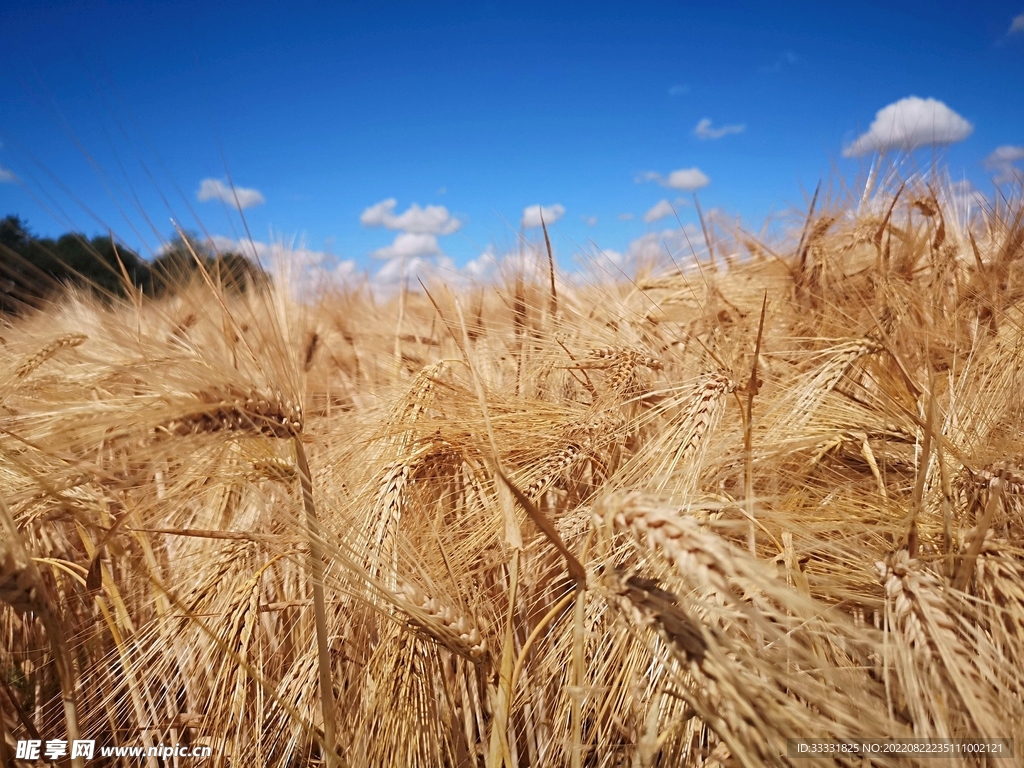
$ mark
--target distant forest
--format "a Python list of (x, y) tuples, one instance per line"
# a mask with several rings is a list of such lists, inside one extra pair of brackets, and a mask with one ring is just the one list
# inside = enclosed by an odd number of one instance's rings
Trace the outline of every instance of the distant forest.
[(108, 237), (87, 238), (82, 234), (68, 233), (56, 239), (35, 237), (21, 217), (10, 215), (0, 220), (0, 314), (18, 314), (72, 286), (87, 290), (103, 298), (126, 296), (130, 285), (148, 297), (160, 297), (198, 277), (199, 264), (228, 291), (242, 291), (267, 281), (267, 274), (250, 259), (238, 253), (216, 253), (198, 238), (175, 238), (157, 259), (149, 261)]

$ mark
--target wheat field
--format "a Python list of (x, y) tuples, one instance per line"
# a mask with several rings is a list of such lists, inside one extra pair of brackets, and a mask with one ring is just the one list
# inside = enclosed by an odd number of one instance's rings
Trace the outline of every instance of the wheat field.
[(386, 297), (358, 287), (299, 297), (281, 280), (241, 294), (224, 291), (209, 273), (165, 298), (103, 302), (80, 292), (0, 326), (0, 756), (11, 762), (17, 739), (80, 737), (106, 744), (208, 743), (215, 766), (554, 766), (985, 765), (982, 756), (787, 758), (787, 738), (1007, 738), (1024, 733), (1024, 212), (1020, 191), (977, 210), (920, 175), (860, 194), (815, 200), (792, 243), (771, 245), (737, 228), (710, 231), (711, 254), (639, 266), (635, 274), (582, 279), (555, 270), (542, 241), (532, 254), (539, 269), (505, 273), (491, 285), (426, 284)]

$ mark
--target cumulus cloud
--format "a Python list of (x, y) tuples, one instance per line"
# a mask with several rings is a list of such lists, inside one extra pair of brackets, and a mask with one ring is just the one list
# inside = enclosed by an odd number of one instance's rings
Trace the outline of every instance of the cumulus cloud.
[(635, 218), (633, 213), (628, 212), (619, 214), (617, 218), (622, 221), (629, 221)]
[(500, 254), (493, 246), (489, 246), (486, 250), (459, 268), (450, 257), (443, 255), (435, 259), (415, 257), (404, 261), (398, 258), (387, 261), (373, 276), (373, 284), (382, 288), (395, 288), (404, 276), (407, 282), (413, 284), (417, 278), (427, 283), (435, 279), (443, 280), (446, 284), (463, 286), (495, 279), (503, 272), (520, 273), (537, 280), (547, 277), (547, 257), (534, 249), (530, 248)]
[(637, 183), (655, 181), (662, 186), (685, 191), (692, 191), (707, 186), (710, 182), (709, 177), (697, 168), (681, 169), (673, 171), (666, 177), (656, 172), (646, 172), (637, 178)]
[(670, 202), (666, 199), (662, 199), (652, 207), (644, 214), (643, 219), (646, 223), (651, 223), (675, 214), (675, 210)]
[(372, 257), (380, 259), (408, 259), (433, 256), (441, 252), (435, 235), (422, 233), (404, 232), (397, 235), (391, 244), (373, 252)]
[(598, 221), (598, 217), (593, 215), (589, 216), (585, 215), (581, 216), (581, 220), (589, 226), (592, 227), (597, 225)]
[(213, 200), (218, 200), (242, 210), (265, 203), (265, 198), (258, 190), (229, 185), (217, 179), (209, 178), (201, 181), (197, 195), (197, 199), (201, 202)]
[(213, 235), (204, 242), (218, 253), (236, 252), (257, 260), (265, 267), (271, 267), (278, 259), (285, 259), (290, 264), (305, 267), (317, 266), (332, 261), (335, 257), (327, 252), (309, 249), (301, 242), (293, 241), (289, 243), (282, 241), (271, 242), (239, 240), (219, 235)]
[(922, 99), (913, 95), (893, 103), (879, 110), (868, 131), (861, 135), (843, 150), (843, 156), (850, 157), (894, 149), (910, 150), (921, 146), (954, 143), (965, 139), (973, 132), (973, 125), (941, 101), (932, 98)]
[(955, 211), (960, 212), (968, 219), (974, 211), (990, 207), (990, 202), (983, 193), (976, 189), (967, 179), (953, 182), (942, 188), (939, 194), (941, 203), (952, 206)]
[(1024, 160), (1024, 146), (1005, 145), (996, 148), (984, 161), (985, 167), (994, 172), (993, 181), (998, 184), (1010, 182), (1024, 174), (1021, 169), (1017, 168), (1014, 164)]
[(423, 235), (448, 235), (458, 230), (463, 223), (451, 216), (446, 207), (429, 205), (424, 208), (415, 203), (399, 215), (395, 213), (397, 201), (394, 197), (379, 202), (365, 209), (360, 216), (360, 221), (363, 226), (372, 227), (382, 226), (388, 229)]
[(500, 258), (495, 252), (492, 246), (488, 248), (476, 258), (471, 260), (464, 266), (462, 271), (471, 278), (478, 280), (482, 279), (490, 275), (496, 270), (500, 263)]
[(218, 253), (235, 252), (255, 260), (276, 277), (283, 278), (291, 289), (301, 295), (310, 293), (321, 287), (343, 283), (356, 273), (356, 263), (351, 260), (340, 260), (334, 255), (327, 252), (307, 248), (301, 240), (286, 242), (282, 239), (271, 242), (240, 240), (218, 235), (214, 235), (203, 242)]
[(681, 228), (667, 229), (660, 232), (651, 232), (631, 242), (626, 250), (626, 258), (634, 262), (643, 261), (660, 261), (670, 254), (676, 259), (684, 259), (695, 254), (701, 258), (707, 253), (702, 233), (698, 226), (688, 223)]
[(1022, 13), (1012, 19), (1008, 34), (1024, 34), (1024, 13)]
[(576, 260), (583, 265), (583, 270), (564, 274), (563, 279), (569, 283), (579, 283), (589, 276), (601, 279), (601, 276), (618, 276), (622, 272), (629, 272), (634, 265), (629, 261), (629, 257), (624, 252), (609, 248), (603, 248), (595, 242), (591, 241), (588, 246), (578, 252)]
[(0, 183), (13, 183), (18, 181), (18, 177), (13, 172), (6, 168), (0, 165)]
[(562, 218), (566, 210), (564, 206), (556, 203), (550, 206), (532, 205), (523, 209), (522, 219), (521, 224), (523, 228), (535, 228), (541, 226), (541, 215), (543, 215), (543, 221), (545, 225), (550, 225)]
[(415, 257), (409, 259), (395, 258), (388, 260), (373, 276), (373, 283), (379, 287), (395, 287), (404, 279), (407, 284), (415, 284), (418, 279), (426, 283), (436, 278), (440, 277), (449, 283), (457, 283), (459, 275), (453, 261), (449, 257), (443, 256), (435, 260), (425, 258)]
[(694, 129), (694, 134), (699, 138), (703, 140), (714, 139), (718, 139), (731, 134), (737, 134), (742, 133), (745, 129), (745, 125), (741, 124), (725, 125), (719, 128), (712, 128), (712, 121), (708, 118), (702, 118)]

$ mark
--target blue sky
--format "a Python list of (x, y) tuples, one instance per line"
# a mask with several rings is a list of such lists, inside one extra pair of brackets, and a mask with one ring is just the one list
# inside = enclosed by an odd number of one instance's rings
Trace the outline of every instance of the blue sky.
[(255, 3), (143, 2), (7, 3), (3, 12), (4, 45), (0, 52), (0, 213), (19, 213), (40, 234), (55, 235), (72, 228), (94, 235), (109, 229), (146, 256), (173, 232), (171, 220), (231, 240), (246, 236), (226, 181), (235, 182), (253, 240), (302, 237), (312, 261), (374, 271), (398, 254), (462, 267), (485, 254), (514, 250), (527, 206), (545, 205), (561, 263), (596, 246), (620, 254), (661, 239), (675, 217), (654, 218), (674, 205), (685, 225), (697, 222), (691, 196), (758, 231), (768, 215), (801, 206), (820, 178), (861, 174), (878, 148), (917, 145), (915, 159), (927, 165), (938, 153), (955, 177), (991, 194), (993, 175), (1003, 178), (1024, 166), (1024, 0), (980, 4), (830, 3), (587, 3), (559, 5), (520, 3), (325, 4), (301, 7)]

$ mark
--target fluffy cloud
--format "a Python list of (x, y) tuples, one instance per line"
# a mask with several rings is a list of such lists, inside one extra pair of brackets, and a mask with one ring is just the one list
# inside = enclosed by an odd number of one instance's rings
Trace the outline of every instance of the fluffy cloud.
[[(589, 246), (579, 253), (579, 260), (588, 267), (587, 271), (592, 277), (610, 276), (616, 279), (621, 278), (621, 271), (626, 271), (634, 265), (628, 263), (628, 256), (623, 252), (608, 248), (602, 248), (592, 241)], [(585, 274), (580, 272), (566, 274), (562, 277), (568, 282), (578, 282), (585, 278)]]
[(662, 199), (646, 212), (643, 217), (643, 220), (648, 223), (654, 222), (666, 217), (675, 215), (675, 211), (671, 203), (666, 199)]
[(495, 279), (503, 272), (523, 274), (534, 280), (546, 279), (548, 266), (546, 256), (532, 249), (501, 254), (489, 246), (485, 251), (459, 268), (450, 257), (444, 256), (435, 259), (413, 258), (405, 261), (398, 259), (390, 259), (373, 275), (372, 282), (374, 286), (385, 289), (393, 289), (398, 286), (404, 274), (407, 284), (415, 284), (417, 278), (425, 283), (438, 279), (451, 286), (465, 286)]
[(258, 190), (240, 187), (233, 187), (217, 179), (210, 178), (202, 180), (196, 196), (201, 203), (212, 200), (218, 200), (242, 210), (265, 203), (265, 198)]
[(395, 258), (389, 260), (374, 274), (372, 279), (375, 286), (383, 288), (395, 288), (404, 278), (405, 284), (415, 285), (417, 280), (422, 280), (425, 284), (439, 277), (450, 283), (458, 282), (458, 272), (450, 257), (441, 257), (436, 260), (414, 257), (409, 259)]
[(564, 206), (556, 203), (550, 206), (543, 206), (537, 205), (527, 206), (523, 211), (521, 223), (522, 227), (527, 229), (541, 227), (541, 215), (543, 215), (543, 221), (545, 225), (550, 225), (562, 218), (566, 210)]
[(375, 258), (388, 260), (395, 259), (400, 260), (427, 257), (436, 255), (441, 252), (435, 235), (422, 233), (404, 232), (397, 235), (391, 245), (376, 250), (372, 255)]
[(649, 233), (631, 242), (627, 249), (626, 256), (628, 260), (634, 262), (663, 260), (669, 252), (677, 260), (684, 260), (695, 252), (698, 257), (703, 257), (707, 254), (701, 229), (693, 224), (686, 224), (681, 228), (667, 229), (660, 232)]
[(404, 232), (422, 235), (448, 235), (458, 230), (463, 223), (451, 216), (446, 207), (429, 205), (424, 208), (415, 203), (402, 213), (396, 215), (395, 210), (397, 203), (396, 198), (388, 198), (365, 209), (360, 216), (360, 221), (363, 226), (372, 227), (382, 226), (392, 230), (400, 230)]
[(637, 183), (655, 181), (662, 186), (685, 191), (692, 191), (707, 186), (710, 182), (710, 178), (697, 168), (673, 170), (666, 178), (655, 172), (646, 172), (637, 178)]
[(214, 235), (204, 242), (218, 253), (236, 252), (257, 260), (266, 267), (274, 267), (279, 261), (284, 260), (289, 264), (304, 268), (322, 265), (334, 260), (334, 256), (326, 252), (309, 249), (299, 240), (286, 243), (282, 240), (270, 243), (261, 241), (240, 240), (218, 235)]
[(239, 240), (214, 234), (205, 243), (219, 253), (236, 252), (255, 260), (299, 295), (308, 295), (320, 287), (341, 284), (356, 273), (356, 263), (351, 260), (340, 260), (332, 254), (307, 248), (301, 241), (293, 240), (287, 243), (283, 239), (271, 242)]
[(6, 168), (0, 165), (0, 183), (13, 183), (17, 181), (18, 177), (13, 172)]
[(995, 172), (993, 179), (997, 184), (1006, 183), (1024, 175), (1020, 168), (1015, 168), (1014, 164), (1024, 160), (1024, 146), (1005, 145), (996, 148), (984, 161), (985, 167)]
[(992, 207), (990, 201), (967, 180), (961, 180), (942, 187), (939, 193), (940, 203), (952, 206), (955, 211), (960, 212), (968, 219), (975, 210)]
[(1008, 34), (1013, 34), (1024, 33), (1024, 13), (1022, 13), (1012, 19)]
[(973, 125), (942, 102), (932, 98), (922, 99), (915, 96), (910, 96), (880, 109), (867, 132), (861, 135), (843, 150), (843, 157), (861, 156), (873, 152), (894, 149), (910, 150), (922, 146), (938, 144), (948, 144), (964, 140), (973, 132)]
[(745, 125), (741, 124), (725, 125), (717, 129), (712, 127), (712, 122), (708, 117), (700, 120), (694, 130), (694, 134), (699, 138), (703, 140), (714, 139), (718, 139), (730, 134), (735, 134), (742, 133), (745, 129)]
[(585, 216), (581, 216), (581, 220), (589, 226), (592, 227), (597, 225), (598, 221), (598, 216)]
[(479, 280), (491, 275), (500, 266), (500, 258), (495, 252), (492, 246), (487, 249), (476, 258), (471, 260), (464, 266), (462, 271), (472, 279)]

